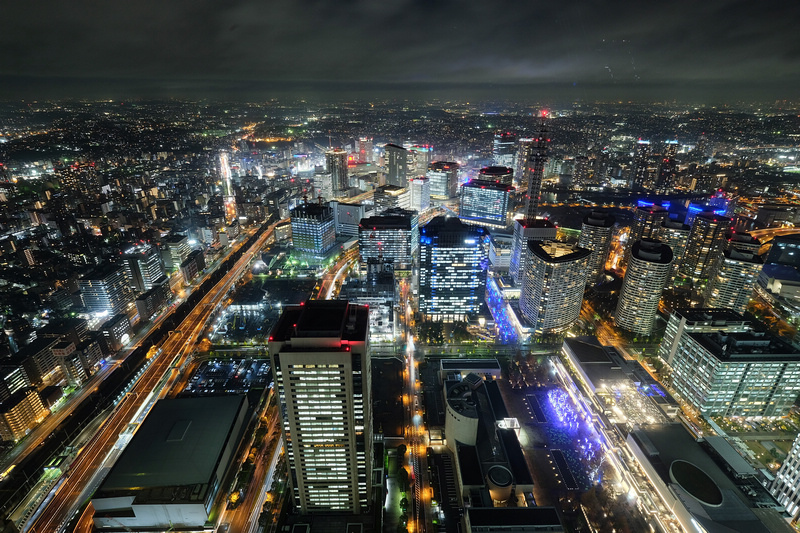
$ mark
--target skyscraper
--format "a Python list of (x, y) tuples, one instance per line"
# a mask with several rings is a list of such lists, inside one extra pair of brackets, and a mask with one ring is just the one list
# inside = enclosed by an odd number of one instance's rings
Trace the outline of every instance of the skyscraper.
[(650, 149), (650, 141), (639, 139), (634, 148), (634, 154), (632, 164), (632, 171), (631, 175), (630, 188), (636, 190), (640, 190), (644, 189), (649, 179)]
[(459, 164), (454, 162), (434, 161), (428, 167), (427, 176), (430, 180), (431, 184), (431, 198), (442, 199), (447, 199), (457, 196), (459, 181), (458, 176)]
[(574, 159), (573, 178), (573, 186), (582, 187), (588, 183), (589, 179), (589, 172), (591, 168), (589, 157), (584, 156), (579, 156)]
[(109, 316), (127, 312), (129, 305), (133, 303), (133, 297), (127, 286), (127, 281), (122, 265), (107, 263), (105, 265), (98, 267), (84, 275), (77, 281), (85, 307), (90, 313), (104, 313)]
[(545, 241), (554, 240), (557, 235), (557, 229), (552, 222), (545, 219), (520, 219), (514, 221), (514, 228), (511, 255), (509, 262), (509, 271), (515, 283), (521, 284), (526, 271), (527, 254), (526, 250), (528, 241)]
[(481, 225), (498, 228), (507, 228), (509, 199), (514, 190), (513, 186), (492, 181), (483, 181), (479, 179), (475, 179), (461, 186), (459, 218), (466, 223)]
[(725, 234), (730, 230), (731, 222), (730, 218), (709, 213), (701, 213), (696, 217), (692, 226), (681, 266), (679, 272), (691, 279), (694, 283), (703, 285), (710, 275), (712, 268), (725, 246)]
[(487, 248), (484, 242), (487, 236), (484, 228), (466, 225), (456, 218), (446, 218), (441, 216), (435, 218), (420, 230), (419, 307), (420, 312), (429, 319), (446, 321), (463, 320), (469, 315), (479, 312), (483, 303), (486, 288)]
[(414, 144), (408, 148), (409, 154), (413, 156), (413, 158), (409, 158), (409, 163), (413, 162), (413, 166), (409, 165), (409, 171), (413, 172), (413, 176), (423, 175), (427, 171), (429, 164), (433, 162), (433, 145), (426, 145)]
[(673, 260), (670, 269), (665, 287), (672, 287), (680, 264), (683, 258), (691, 228), (687, 225), (680, 222), (669, 219), (664, 219), (658, 231), (656, 238), (671, 248), (673, 252)]
[(480, 169), (477, 179), (481, 181), (509, 185), (513, 185), (513, 169), (509, 167), (499, 166), (492, 166), (488, 167), (484, 167)]
[(769, 488), (771, 493), (778, 501), (782, 505), (786, 508), (786, 512), (792, 517), (792, 522), (796, 523), (800, 514), (800, 433), (795, 439), (788, 454), (783, 463), (777, 472)]
[(299, 251), (319, 257), (324, 256), (335, 244), (335, 223), (333, 210), (329, 206), (315, 203), (301, 203), (291, 211), (292, 240), (294, 248)]
[(519, 305), (523, 315), (538, 333), (553, 333), (562, 331), (572, 326), (579, 317), (588, 270), (588, 263), (592, 251), (576, 245), (549, 241), (545, 242), (528, 241), (526, 253), (526, 273), (522, 286)]
[(665, 142), (665, 150), (660, 164), (658, 177), (656, 187), (659, 191), (668, 192), (672, 190), (675, 184), (674, 182), (676, 175), (676, 163), (675, 159), (679, 147), (678, 140), (670, 140)]
[(408, 163), (409, 151), (402, 147), (394, 144), (388, 144), (384, 146), (387, 160), (387, 171), (386, 184), (405, 188), (408, 184), (409, 167)]
[(660, 206), (643, 206), (639, 205), (634, 212), (633, 222), (628, 237), (628, 252), (632, 244), (642, 239), (657, 239), (659, 230), (663, 222), (668, 219), (668, 211)]
[(420, 177), (409, 179), (409, 187), (411, 195), (411, 209), (421, 213), (430, 208), (430, 179), (424, 176), (420, 176)]
[(348, 173), (348, 155), (346, 151), (340, 148), (336, 148), (327, 151), (325, 155), (326, 157), (326, 170), (331, 175), (332, 191), (335, 196), (348, 190), (349, 186)]
[(509, 132), (503, 132), (494, 134), (492, 150), (493, 160), (494, 164), (499, 166), (512, 167), (514, 164), (517, 140), (517, 136), (513, 133)]
[(651, 239), (643, 239), (633, 244), (628, 266), (624, 278), (614, 318), (617, 326), (638, 335), (648, 336), (652, 334), (662, 290), (666, 283), (673, 257), (673, 253), (669, 247), (659, 241)]
[(156, 284), (165, 274), (164, 266), (162, 262), (161, 255), (156, 247), (148, 244), (142, 244), (133, 246), (126, 250), (123, 256), (125, 271), (128, 281), (130, 287), (140, 292), (144, 292), (153, 288)]
[(659, 357), (667, 364), (671, 366), (679, 345), (683, 340), (685, 335), (692, 333), (710, 333), (715, 331), (738, 332), (750, 331), (751, 327), (749, 321), (745, 320), (742, 315), (727, 309), (695, 308), (684, 308), (673, 310), (668, 320), (664, 335), (659, 347)]
[(380, 257), (387, 260), (393, 260), (396, 265), (410, 265), (419, 246), (418, 214), (414, 211), (399, 209), (390, 209), (379, 215), (363, 218), (360, 223), (358, 234), (360, 260), (365, 263), (372, 259), (376, 260)]
[(360, 137), (356, 142), (356, 152), (358, 155), (358, 163), (374, 163), (374, 154), (373, 139), (368, 137)]
[(723, 251), (712, 270), (706, 292), (705, 306), (711, 308), (727, 308), (739, 313), (744, 313), (751, 298), (755, 284), (763, 266), (763, 260), (757, 255), (734, 249)]
[(269, 352), (282, 412), (289, 465), (289, 479), (296, 506), (302, 514), (334, 510), (361, 513), (371, 501), (373, 453), (370, 350), (368, 328), (369, 308), (338, 300), (312, 300), (303, 305), (286, 307), (269, 336)]
[(578, 242), (578, 246), (592, 251), (588, 263), (587, 284), (594, 285), (604, 272), (604, 266), (607, 259), (611, 244), (612, 230), (616, 219), (607, 212), (597, 210), (592, 212), (584, 217)]
[(543, 113), (542, 122), (536, 136), (532, 141), (528, 150), (528, 154), (523, 173), (523, 181), (527, 183), (526, 205), (525, 218), (529, 219), (533, 219), (537, 217), (544, 171), (544, 166), (547, 160), (549, 138), (547, 138), (547, 131), (545, 123), (545, 116)]

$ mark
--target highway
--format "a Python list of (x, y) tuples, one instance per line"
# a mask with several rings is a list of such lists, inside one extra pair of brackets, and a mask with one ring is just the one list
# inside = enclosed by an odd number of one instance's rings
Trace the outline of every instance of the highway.
[(97, 433), (79, 452), (60, 487), (29, 529), (33, 533), (53, 533), (61, 530), (83, 502), (84, 490), (91, 485), (93, 476), (102, 466), (121, 434), (135, 418), (143, 418), (142, 409), (153, 402), (153, 392), (169, 371), (175, 362), (180, 366), (211, 315), (225, 298), (235, 282), (246, 270), (253, 255), (258, 253), (272, 235), (273, 225), (241, 257), (231, 269), (201, 300), (172, 334), (163, 341), (158, 351), (129, 393), (123, 398)]

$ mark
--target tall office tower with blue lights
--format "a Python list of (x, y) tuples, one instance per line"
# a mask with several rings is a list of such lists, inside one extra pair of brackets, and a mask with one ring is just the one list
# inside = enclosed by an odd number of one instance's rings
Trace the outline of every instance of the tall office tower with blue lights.
[(523, 315), (534, 328), (537, 333), (556, 333), (571, 327), (579, 317), (586, 281), (591, 250), (582, 248), (575, 244), (528, 241), (527, 246), (526, 274), (522, 286), (519, 305)]
[(506, 228), (508, 224), (508, 212), (509, 200), (514, 190), (513, 185), (489, 181), (484, 181), (480, 179), (474, 179), (461, 186), (459, 217), (464, 223), (486, 226), (496, 228)]
[(456, 218), (447, 218), (439, 216), (420, 230), (419, 310), (427, 318), (432, 320), (451, 321), (463, 320), (481, 310), (484, 300), (486, 285), (486, 270), (488, 266), (487, 245), (485, 241), (488, 236), (486, 230), (480, 227), (466, 225)]
[(673, 259), (673, 254), (670, 247), (655, 239), (643, 239), (634, 243), (624, 278), (614, 318), (617, 326), (638, 335), (651, 335), (656, 321), (660, 298), (668, 277)]
[(369, 308), (339, 300), (312, 300), (303, 305), (286, 307), (270, 335), (268, 346), (283, 418), (291, 488), (296, 506), (302, 514), (324, 511), (344, 511), (357, 514), (366, 510), (372, 498), (372, 473), (373, 451), (370, 350), (369, 343)]
[(591, 255), (588, 264), (587, 284), (593, 285), (597, 283), (604, 272), (604, 268), (610, 249), (612, 233), (616, 219), (608, 213), (600, 210), (592, 212), (584, 217), (578, 243), (580, 247), (591, 250)]
[(316, 203), (302, 203), (293, 209), (290, 215), (292, 231), (292, 239), (294, 248), (303, 253), (318, 257), (324, 256), (335, 244), (335, 222), (334, 213), (330, 206)]

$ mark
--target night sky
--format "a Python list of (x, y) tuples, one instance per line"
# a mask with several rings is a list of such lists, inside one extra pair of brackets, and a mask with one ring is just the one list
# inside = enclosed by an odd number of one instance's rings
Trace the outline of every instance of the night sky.
[(673, 99), (704, 102), (762, 99), (796, 99), (800, 94), (800, 1), (752, 1), (699, 0), (618, 2), (423, 0), (241, 0), (77, 1), (35, 0), (28, 2), (4, 2), (0, 35), (0, 98), (168, 96), (250, 98), (282, 94), (440, 96), (468, 95), (565, 99)]

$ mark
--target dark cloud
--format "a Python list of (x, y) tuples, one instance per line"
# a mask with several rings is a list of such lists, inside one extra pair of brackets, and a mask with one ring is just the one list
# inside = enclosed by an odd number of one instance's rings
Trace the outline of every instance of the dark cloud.
[(458, 0), (142, 0), (129, 2), (37, 0), (28, 3), (8, 2), (4, 7), (4, 28), (0, 35), (0, 75), (5, 79), (0, 94), (12, 97), (49, 90), (55, 96), (60, 89), (91, 94), (119, 91), (182, 95), (242, 91), (251, 93), (303, 86), (316, 91), (349, 87), (391, 89), (449, 87), (549, 87), (556, 91), (579, 87), (593, 95), (660, 97), (659, 90), (668, 94), (732, 96), (743, 94), (795, 98), (800, 77), (800, 43), (794, 31), (800, 8), (796, 1), (753, 2), (720, 0), (656, 2), (497, 0), (478, 1)]

